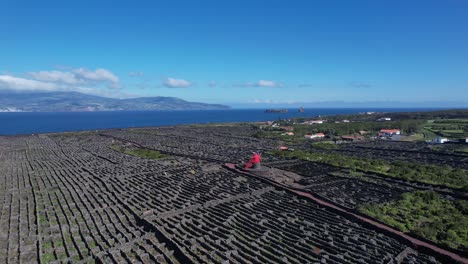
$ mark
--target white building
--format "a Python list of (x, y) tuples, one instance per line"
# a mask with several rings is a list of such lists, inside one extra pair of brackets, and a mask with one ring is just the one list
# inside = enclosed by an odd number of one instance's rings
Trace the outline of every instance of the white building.
[(306, 121), (302, 124), (310, 124), (308, 125), (315, 124), (323, 124), (324, 121), (322, 120), (308, 120), (310, 121)]
[(434, 139), (434, 143), (442, 144), (448, 142), (448, 139), (447, 138), (437, 137), (438, 138)]
[(391, 121), (391, 118), (387, 117), (385, 117), (377, 119), (377, 121)]
[(306, 138), (312, 139), (317, 138), (324, 138), (325, 136), (325, 134), (323, 133), (318, 133), (310, 135), (308, 134), (303, 136)]

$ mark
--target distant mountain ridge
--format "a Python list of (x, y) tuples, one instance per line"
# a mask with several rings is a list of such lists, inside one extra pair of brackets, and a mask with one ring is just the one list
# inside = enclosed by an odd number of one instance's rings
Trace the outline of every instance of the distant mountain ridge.
[(109, 98), (73, 92), (24, 92), (20, 93), (0, 92), (0, 112), (60, 112), (83, 111), (105, 111), (158, 110), (206, 110), (229, 109), (229, 106), (218, 104), (208, 104), (196, 102), (190, 102), (174, 97), (146, 97), (123, 99)]

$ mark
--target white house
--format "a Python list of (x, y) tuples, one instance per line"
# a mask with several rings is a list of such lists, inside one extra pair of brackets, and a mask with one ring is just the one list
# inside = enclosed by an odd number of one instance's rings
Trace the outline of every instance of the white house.
[(381, 136), (385, 136), (400, 135), (401, 133), (402, 132), (398, 129), (381, 129), (379, 135)]
[(387, 117), (384, 117), (377, 119), (377, 121), (391, 121), (391, 118)]
[(448, 142), (448, 139), (446, 138), (438, 137), (434, 139), (434, 143), (442, 144)]
[(323, 124), (324, 121), (322, 120), (308, 120), (310, 121), (306, 121), (302, 124), (310, 124), (308, 125), (315, 124)]
[(311, 134), (304, 135), (304, 137), (309, 139), (320, 138), (324, 138), (325, 136), (325, 134), (323, 133), (315, 133), (317, 134), (313, 134), (309, 135)]

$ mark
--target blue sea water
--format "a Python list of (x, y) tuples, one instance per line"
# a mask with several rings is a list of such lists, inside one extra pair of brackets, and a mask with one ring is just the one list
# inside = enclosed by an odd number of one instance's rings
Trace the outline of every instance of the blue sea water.
[(302, 113), (298, 112), (297, 109), (289, 109), (289, 113), (265, 113), (263, 109), (246, 109), (212, 110), (170, 111), (123, 111), (101, 112), (22, 112), (0, 113), (0, 135), (11, 135), (56, 132), (90, 130), (114, 128), (161, 126), (183, 124), (198, 124), (232, 122), (246, 122), (276, 120), (294, 117), (307, 117), (366, 112), (370, 111), (381, 112), (394, 112), (427, 111), (435, 109), (397, 108), (376, 109), (374, 108), (331, 108), (327, 109), (307, 109)]

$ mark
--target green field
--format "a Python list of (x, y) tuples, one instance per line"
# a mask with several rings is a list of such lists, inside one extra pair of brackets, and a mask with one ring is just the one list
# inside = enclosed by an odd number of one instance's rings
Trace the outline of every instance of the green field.
[(406, 233), (415, 234), (435, 242), (454, 248), (462, 250), (468, 250), (468, 202), (461, 200), (452, 201), (444, 198), (435, 192), (431, 191), (417, 191), (410, 193), (406, 193), (401, 196), (399, 200), (381, 204), (364, 205), (359, 208), (359, 211), (382, 221)]
[(111, 145), (110, 148), (119, 152), (130, 155), (142, 158), (149, 159), (159, 159), (169, 157), (166, 155), (162, 154), (158, 151), (153, 150), (149, 149), (143, 149), (139, 148), (127, 149), (119, 145)]
[(439, 136), (447, 137), (453, 139), (460, 139), (468, 136), (468, 119), (439, 119), (437, 120), (430, 120), (424, 125), (424, 129), (435, 134)]
[(275, 155), (288, 158), (297, 158), (310, 161), (324, 163), (335, 166), (348, 168), (354, 171), (359, 170), (384, 174), (390, 177), (438, 185), (442, 185), (457, 189), (468, 190), (468, 171), (460, 168), (453, 168), (449, 166), (438, 166), (421, 164), (412, 162), (400, 161), (388, 161), (380, 159), (372, 159), (347, 156), (339, 154), (328, 154), (299, 150), (291, 152), (285, 152), (277, 151), (269, 152), (269, 154)]

